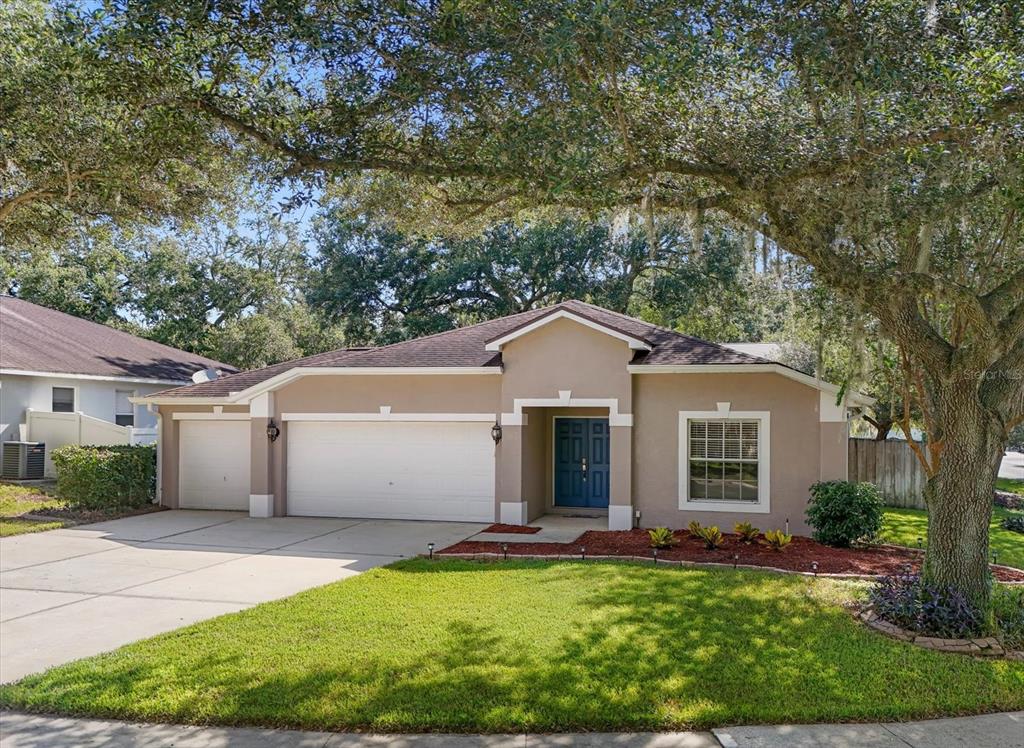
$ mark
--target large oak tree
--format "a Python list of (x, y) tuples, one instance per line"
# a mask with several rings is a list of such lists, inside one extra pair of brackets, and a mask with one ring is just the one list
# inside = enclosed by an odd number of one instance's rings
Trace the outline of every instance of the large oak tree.
[(270, 158), (282, 173), (322, 184), (361, 175), (388, 188), (398, 215), (414, 209), (439, 222), (473, 221), (540, 205), (684, 212), (697, 227), (710, 211), (751, 228), (812, 265), (820, 278), (854, 308), (873, 318), (900, 350), (910, 384), (931, 428), (927, 453), (930, 530), (925, 572), (933, 582), (959, 588), (982, 604), (988, 599), (987, 532), (996, 467), (1011, 428), (1024, 418), (1024, 255), (1019, 227), (1024, 197), (1024, 11), (1018, 2), (913, 0), (607, 0), (598, 3), (549, 0), (344, 0), (186, 3), (155, 0), (146, 4), (112, 5), (105, 19), (115, 57), (156, 60), (169, 73), (181, 110), (191, 110)]

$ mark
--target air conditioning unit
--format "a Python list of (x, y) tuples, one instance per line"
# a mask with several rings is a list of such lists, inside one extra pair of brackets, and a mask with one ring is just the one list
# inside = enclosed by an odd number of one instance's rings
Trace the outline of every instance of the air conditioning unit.
[(31, 479), (40, 479), (44, 478), (45, 444), (40, 442), (7, 441), (2, 443), (2, 457), (0, 457), (0, 474), (4, 478), (24, 480)]

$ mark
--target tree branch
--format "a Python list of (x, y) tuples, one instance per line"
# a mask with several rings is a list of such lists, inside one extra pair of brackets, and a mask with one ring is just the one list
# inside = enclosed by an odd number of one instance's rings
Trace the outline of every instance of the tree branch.
[(869, 143), (849, 154), (814, 160), (802, 166), (784, 172), (769, 182), (777, 187), (805, 179), (832, 175), (846, 168), (856, 166), (866, 161), (903, 149), (963, 140), (972, 136), (981, 128), (995, 124), (1018, 112), (1024, 111), (1024, 95), (1018, 89), (1013, 89), (992, 105), (985, 115), (978, 116), (970, 123), (959, 125), (948, 125), (931, 129), (922, 133), (905, 133)]

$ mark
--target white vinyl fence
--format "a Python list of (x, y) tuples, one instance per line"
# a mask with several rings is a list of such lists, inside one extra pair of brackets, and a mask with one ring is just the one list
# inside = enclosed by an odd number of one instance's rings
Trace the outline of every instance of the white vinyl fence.
[(52, 450), (68, 444), (81, 445), (151, 444), (156, 442), (157, 432), (155, 428), (139, 428), (125, 427), (80, 413), (56, 413), (26, 409), (26, 437), (28, 441), (45, 442), (45, 459), (44, 476), (55, 477), (55, 471), (51, 456)]

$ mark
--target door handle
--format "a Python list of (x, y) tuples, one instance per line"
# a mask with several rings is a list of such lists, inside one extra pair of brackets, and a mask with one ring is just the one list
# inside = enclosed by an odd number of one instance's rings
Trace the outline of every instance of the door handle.
[(581, 461), (581, 468), (583, 475), (583, 479), (586, 480), (588, 468), (587, 462), (587, 458), (583, 457)]

